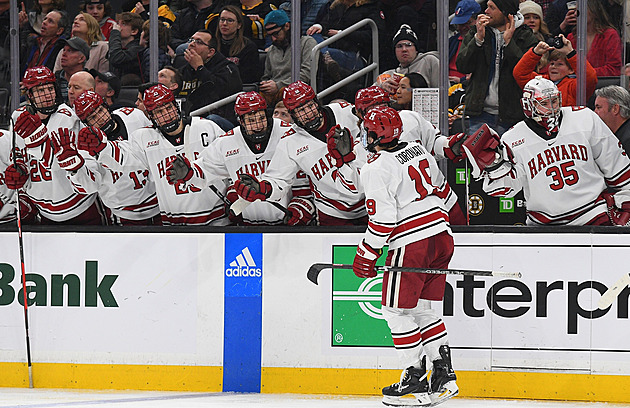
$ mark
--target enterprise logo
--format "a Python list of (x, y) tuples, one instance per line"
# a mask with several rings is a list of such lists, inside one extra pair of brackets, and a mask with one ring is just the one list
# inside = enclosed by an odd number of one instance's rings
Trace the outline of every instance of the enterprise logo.
[(262, 269), (257, 267), (248, 247), (245, 247), (240, 254), (236, 256), (235, 260), (230, 263), (228, 268), (225, 269), (225, 275), (228, 277), (262, 277)]

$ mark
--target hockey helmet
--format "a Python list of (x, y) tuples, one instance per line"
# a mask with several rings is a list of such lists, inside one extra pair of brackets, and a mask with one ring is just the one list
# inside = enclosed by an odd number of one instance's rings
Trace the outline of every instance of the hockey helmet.
[[(143, 102), (147, 112), (151, 120), (156, 127), (164, 133), (167, 134), (174, 132), (180, 124), (181, 120), (181, 114), (177, 105), (172, 91), (163, 84), (159, 83), (146, 89), (143, 95)], [(173, 109), (177, 112), (176, 118), (166, 114), (156, 115), (154, 111), (158, 108), (171, 103)]]
[[(115, 122), (107, 107), (107, 105), (99, 94), (91, 90), (86, 90), (77, 97), (74, 102), (74, 110), (80, 120), (90, 126), (95, 126), (107, 134), (114, 130), (116, 126)], [(98, 109), (102, 106), (101, 110)]]
[(355, 107), (356, 111), (363, 117), (369, 108), (375, 105), (385, 105), (390, 103), (391, 101), (390, 95), (384, 90), (377, 86), (372, 86), (358, 90), (355, 97)]
[[(364, 117), (361, 130), (361, 138), (363, 146), (369, 151), (374, 152), (377, 145), (397, 144), (402, 132), (402, 121), (398, 112), (393, 108), (385, 106), (377, 106), (368, 110)], [(371, 143), (369, 139), (372, 139)]]
[[(324, 119), (315, 93), (312, 87), (301, 81), (296, 81), (285, 88), (283, 94), (283, 102), (294, 121), (298, 126), (308, 131), (313, 131), (320, 128)], [(312, 100), (314, 104), (307, 105)]]
[(56, 78), (52, 71), (48, 68), (44, 66), (38, 66), (26, 70), (22, 81), (22, 85), (28, 90), (29, 90), (36, 86), (51, 83), (56, 83)]
[(528, 82), (524, 87), (521, 103), (525, 116), (532, 119), (547, 130), (547, 133), (557, 132), (560, 122), (562, 101), (561, 94), (554, 82), (539, 76), (537, 76)]
[(284, 104), (290, 112), (295, 109), (299, 107), (312, 100), (316, 100), (316, 94), (311, 86), (301, 81), (297, 81), (292, 83), (285, 88), (283, 92), (283, 102)]
[[(26, 70), (22, 81), (22, 86), (26, 89), (30, 105), (37, 111), (47, 115), (54, 113), (63, 101), (59, 87), (56, 81), (56, 77), (50, 69), (44, 66), (38, 66)], [(44, 95), (37, 94), (37, 98), (33, 92), (34, 88), (45, 84), (53, 84), (55, 94), (54, 96), (50, 95), (50, 91), (45, 91)], [(44, 106), (49, 104), (50, 99), (55, 99), (50, 106)]]
[(257, 92), (252, 91), (239, 94), (236, 99), (235, 104), (235, 112), (239, 117), (245, 114), (267, 109), (267, 104), (264, 98)]
[(243, 137), (255, 144), (260, 144), (267, 140), (271, 131), (271, 119), (266, 111), (267, 105), (265, 99), (258, 93), (253, 91), (239, 94), (235, 102), (235, 112), (237, 115)]

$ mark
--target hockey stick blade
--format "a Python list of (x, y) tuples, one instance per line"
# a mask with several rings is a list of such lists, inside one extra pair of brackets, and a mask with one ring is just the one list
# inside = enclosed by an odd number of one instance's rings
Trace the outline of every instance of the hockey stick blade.
[[(450, 274), (463, 275), (484, 276), (510, 278), (521, 278), (521, 272), (492, 271), (474, 270), (450, 269), (414, 268), (410, 267), (382, 266), (376, 266), (376, 271), (382, 272), (386, 271), (395, 272), (425, 273), (430, 274)], [(315, 284), (318, 284), (318, 276), (323, 269), (348, 269), (352, 270), (352, 264), (346, 264), (316, 263), (311, 266), (307, 272), (307, 278)]]
[(624, 275), (611, 287), (602, 295), (598, 302), (598, 308), (602, 310), (606, 309), (613, 303), (615, 299), (630, 283), (630, 273), (624, 273)]

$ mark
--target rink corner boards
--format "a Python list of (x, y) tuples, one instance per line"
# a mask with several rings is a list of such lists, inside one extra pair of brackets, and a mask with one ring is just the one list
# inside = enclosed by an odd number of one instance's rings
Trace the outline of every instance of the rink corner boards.
[[(223, 367), (206, 366), (83, 364), (34, 363), (32, 367), (35, 388), (47, 388), (139, 390), (218, 392), (223, 391)], [(538, 372), (497, 372), (457, 371), (460, 397), (473, 398), (556, 400), (620, 403), (630, 403), (630, 376), (577, 374)], [(336, 394), (343, 395), (379, 395), (383, 386), (398, 381), (400, 370), (262, 367), (260, 393)], [(26, 363), (0, 363), (0, 387), (28, 387), (28, 377)]]

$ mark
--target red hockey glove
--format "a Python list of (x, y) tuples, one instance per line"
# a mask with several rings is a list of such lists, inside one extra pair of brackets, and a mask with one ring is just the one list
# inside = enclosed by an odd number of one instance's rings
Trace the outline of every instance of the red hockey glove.
[(101, 130), (95, 127), (91, 126), (83, 127), (79, 132), (77, 140), (77, 149), (87, 151), (90, 156), (95, 156), (103, 150), (107, 145), (107, 137), (105, 133)]
[(240, 174), (234, 185), (238, 195), (248, 201), (253, 202), (257, 200), (266, 200), (271, 195), (272, 189), (270, 183), (264, 180), (259, 182), (255, 177), (248, 174)]
[(181, 155), (177, 155), (173, 161), (167, 165), (166, 169), (166, 173), (167, 179), (169, 184), (176, 184), (180, 182), (185, 182), (189, 181), (193, 177), (193, 173), (190, 162), (185, 156)]
[(376, 262), (382, 253), (382, 249), (377, 250), (368, 245), (363, 239), (357, 247), (357, 252), (354, 259), (353, 266), (353, 271), (358, 278), (367, 278), (374, 277), (378, 274), (375, 269)]
[(340, 125), (335, 125), (327, 134), (327, 147), (329, 152), (336, 162), (335, 163), (336, 167), (340, 168), (344, 164), (355, 160), (356, 156), (353, 150), (354, 145), (352, 136), (347, 128), (341, 128)]
[(300, 197), (294, 197), (289, 204), (287, 208), (291, 215), (289, 218), (288, 214), (285, 218), (285, 224), (293, 226), (294, 225), (309, 225), (315, 213), (315, 208), (313, 204), (310, 200)]
[(511, 150), (506, 145), (502, 143), (499, 135), (484, 123), (474, 134), (466, 138), (462, 145), (464, 151), (472, 166), (472, 176), (476, 179), (480, 178), (483, 172), (487, 173), (491, 179), (499, 179), (512, 171), (514, 160)]
[(616, 226), (630, 226), (630, 202), (624, 202), (620, 209), (616, 204), (614, 199), (614, 195), (610, 193), (604, 192), (603, 195), (607, 205), (607, 213), (612, 224)]
[(51, 136), (55, 153), (59, 166), (67, 171), (76, 171), (84, 165), (84, 158), (79, 154), (73, 141), (74, 133), (67, 128), (62, 128), (60, 127), (57, 132), (52, 132)]
[(16, 165), (12, 164), (7, 167), (4, 173), (4, 180), (6, 185), (9, 189), (16, 190), (20, 188), (25, 184), (29, 177), (27, 168), (25, 164), (21, 161), (16, 161)]
[(32, 148), (37, 147), (44, 143), (47, 138), (48, 138), (47, 129), (37, 114), (32, 114), (24, 110), (18, 117), (15, 123), (15, 130), (17, 134), (25, 140), (25, 144), (27, 148)]
[(225, 211), (231, 223), (236, 225), (242, 223), (242, 214), (236, 215), (230, 210), (231, 204), (235, 202), (240, 198), (235, 188), (234, 184), (227, 189), (226, 196), (227, 201), (229, 201), (229, 206), (226, 202)]
[(464, 157), (461, 147), (467, 136), (465, 133), (458, 133), (453, 135), (448, 138), (448, 143), (444, 149), (444, 153), (448, 158), (454, 162), (460, 162)]

